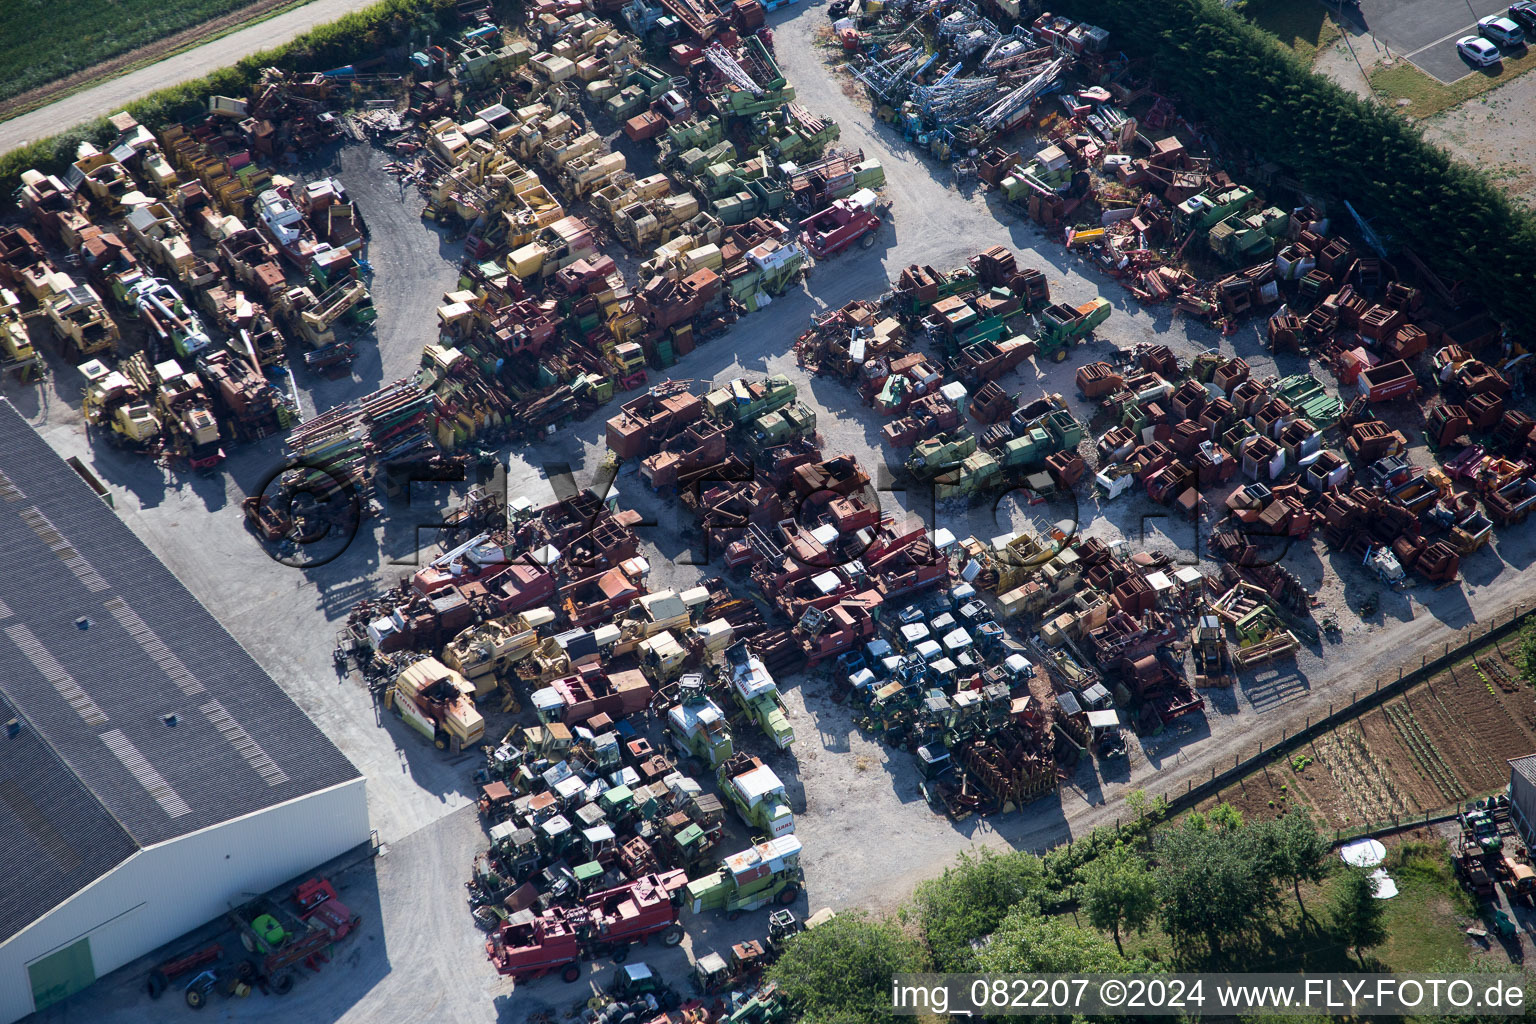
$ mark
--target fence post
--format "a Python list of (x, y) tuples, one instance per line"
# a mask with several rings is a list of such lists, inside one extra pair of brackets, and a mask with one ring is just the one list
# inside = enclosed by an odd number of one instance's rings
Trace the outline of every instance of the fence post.
[(1375, 684), (1375, 691), (1379, 693), (1380, 685), (1380, 681), (1378, 677)]

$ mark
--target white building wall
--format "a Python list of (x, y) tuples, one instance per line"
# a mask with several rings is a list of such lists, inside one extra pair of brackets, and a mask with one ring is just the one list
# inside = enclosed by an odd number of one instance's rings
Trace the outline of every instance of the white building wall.
[(364, 779), (360, 779), (140, 851), (115, 869), (0, 946), (0, 1024), (7, 1024), (34, 1011), (27, 965), (88, 935), (97, 978), (218, 917), (233, 907), (370, 840)]

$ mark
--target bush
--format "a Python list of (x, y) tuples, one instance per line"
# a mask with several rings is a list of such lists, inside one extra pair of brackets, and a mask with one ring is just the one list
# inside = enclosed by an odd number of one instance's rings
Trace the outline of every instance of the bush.
[[(274, 66), (295, 71), (323, 71), (377, 56), (392, 43), (405, 42), (408, 37), (421, 38), (436, 27), (440, 16), (453, 10), (452, 0), (381, 0), (373, 5), (316, 28), (281, 47), (248, 56), (232, 66), (214, 71), (205, 77), (162, 90), (126, 105), (127, 111), (152, 130), (206, 112), (206, 98), (212, 94), (239, 96), (247, 94), (265, 67)], [(76, 148), (85, 140), (102, 147), (116, 136), (105, 118), (100, 118), (0, 155), (0, 182), (15, 188), (17, 176), (31, 167), (50, 174), (62, 171), (75, 159)]]
[(1022, 906), (1009, 914), (979, 957), (980, 968), (987, 972), (1010, 973), (1141, 973), (1153, 971), (1153, 965), (1144, 957), (1123, 955), (1107, 940), (1060, 917), (1046, 918)]
[(976, 957), (971, 944), (990, 934), (1014, 907), (1024, 903), (1038, 913), (1047, 888), (1042, 861), (1032, 854), (1016, 851), (1003, 854), (983, 849), (979, 855), (961, 854), (957, 865), (946, 869), (940, 877), (921, 882), (916, 888), (913, 901), (926, 940), (940, 969), (951, 971), (970, 970)]
[(903, 1020), (892, 1013), (891, 980), (894, 974), (923, 972), (928, 966), (920, 941), (904, 933), (894, 922), (871, 918), (859, 912), (841, 912), (834, 919), (791, 938), (780, 957), (770, 969), (769, 976), (800, 1012), (801, 1019), (826, 1024), (881, 1024)]
[[(1525, 299), (1536, 287), (1536, 219), (1515, 207), (1481, 172), (1456, 161), (1445, 151), (1426, 142), (1418, 128), (1384, 105), (1361, 99), (1311, 71), (1278, 42), (1214, 0), (1068, 0), (1065, 12), (1104, 27), (1130, 56), (1148, 58), (1162, 90), (1176, 93), (1223, 141), (1286, 168), (1307, 190), (1351, 203), (1395, 251), (1408, 246), (1447, 283), (1461, 281), (1512, 331), (1526, 338), (1536, 336), (1536, 322), (1529, 317)], [(1340, 202), (1330, 210), (1337, 225), (1350, 223)]]

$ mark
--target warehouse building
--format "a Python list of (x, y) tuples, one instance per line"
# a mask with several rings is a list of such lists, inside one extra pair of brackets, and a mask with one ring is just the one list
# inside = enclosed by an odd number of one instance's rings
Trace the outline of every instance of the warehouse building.
[(1512, 816), (1526, 845), (1536, 850), (1536, 753), (1509, 760), (1511, 771), (1509, 793)]
[(0, 865), (0, 1023), (13, 1021), (65, 998), (108, 972), (370, 839), (363, 779), (359, 772), (65, 461), (55, 454), (9, 403), (0, 400)]

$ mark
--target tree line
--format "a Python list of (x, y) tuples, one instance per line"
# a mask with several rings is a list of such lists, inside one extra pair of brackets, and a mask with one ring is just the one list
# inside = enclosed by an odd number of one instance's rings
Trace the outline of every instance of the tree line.
[(1338, 201), (1347, 199), (1395, 251), (1410, 247), (1447, 285), (1459, 281), (1514, 333), (1528, 339), (1536, 333), (1524, 306), (1536, 283), (1536, 218), (1513, 204), (1485, 175), (1426, 141), (1417, 125), (1381, 103), (1361, 98), (1310, 70), (1290, 49), (1215, 0), (1066, 0), (1061, 11), (1112, 32), (1112, 46), (1146, 62), (1156, 86), (1236, 154), (1282, 166), (1310, 192), (1335, 200), (1334, 223), (1346, 215)]
[[(378, 56), (387, 49), (411, 39), (423, 39), (453, 14), (454, 0), (380, 0), (370, 6), (313, 29), (282, 46), (248, 56), (230, 67), (219, 69), (199, 79), (167, 88), (125, 105), (126, 111), (151, 130), (205, 114), (209, 95), (246, 96), (265, 67), (277, 67), (293, 71), (325, 71)], [(20, 173), (32, 168), (48, 173), (59, 173), (75, 160), (79, 144), (88, 141), (101, 148), (113, 142), (117, 133), (103, 117), (0, 155), (0, 182), (8, 185), (3, 194), (18, 186)]]
[[(1295, 901), (1302, 930), (1349, 949), (1363, 968), (1369, 950), (1384, 941), (1383, 910), (1368, 872), (1345, 868), (1331, 856), (1331, 841), (1304, 812), (1293, 810), (1273, 820), (1248, 822), (1230, 805), (1219, 805), (1207, 814), (1195, 813), (1158, 828), (1156, 813), (1120, 829), (1101, 829), (1041, 857), (1022, 851), (965, 853), (939, 877), (922, 882), (899, 912), (884, 919), (848, 912), (791, 940), (770, 974), (807, 1020), (823, 1024), (877, 1024), (898, 1019), (890, 1013), (890, 980), (894, 974), (926, 971), (1026, 973), (1140, 973), (1221, 968), (1254, 970), (1264, 939), (1271, 936), (1286, 904)], [(1304, 890), (1326, 879), (1336, 869), (1348, 876), (1332, 887), (1326, 909), (1308, 906)], [(1127, 948), (1126, 938), (1154, 929), (1167, 940)]]

